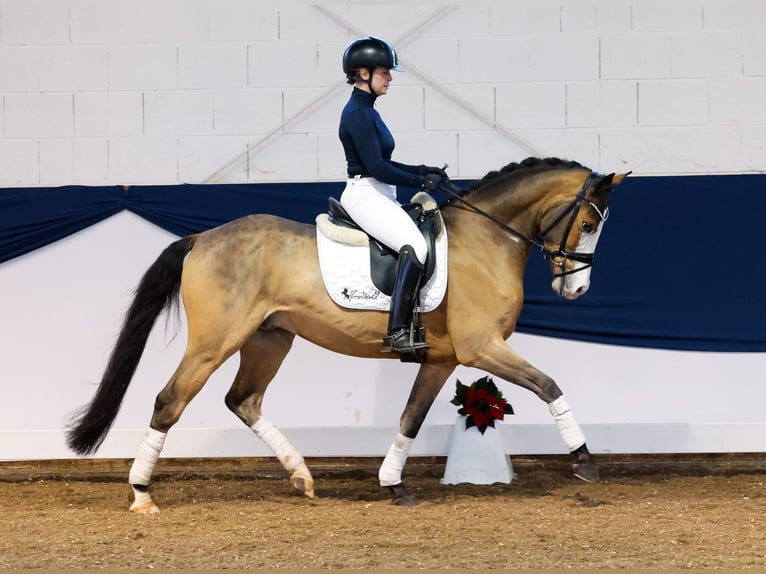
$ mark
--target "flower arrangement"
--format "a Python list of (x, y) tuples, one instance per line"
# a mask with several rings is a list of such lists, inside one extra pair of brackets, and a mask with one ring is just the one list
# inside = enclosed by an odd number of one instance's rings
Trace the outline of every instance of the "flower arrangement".
[(484, 434), (488, 426), (494, 427), (495, 420), (503, 420), (505, 414), (513, 414), (513, 408), (503, 397), (502, 393), (488, 375), (476, 380), (469, 386), (463, 385), (459, 379), (456, 384), (456, 396), (449, 402), (459, 407), (458, 414), (466, 416), (466, 429), (476, 426), (482, 435)]

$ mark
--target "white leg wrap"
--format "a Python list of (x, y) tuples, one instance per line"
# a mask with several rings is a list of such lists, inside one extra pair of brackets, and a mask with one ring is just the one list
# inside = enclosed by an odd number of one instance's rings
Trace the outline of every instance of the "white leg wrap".
[(569, 406), (562, 395), (557, 399), (548, 405), (565, 443), (569, 451), (571, 452), (582, 446), (586, 441), (583, 432), (574, 417)]
[(414, 439), (406, 437), (400, 433), (398, 433), (395, 440), (392, 444), (379, 470), (379, 480), (381, 486), (392, 486), (402, 483), (401, 474), (412, 444)]
[(261, 416), (251, 428), (255, 433), (274, 453), (287, 471), (292, 472), (302, 464), (304, 463), (304, 459), (297, 449), (291, 444), (278, 428), (265, 418)]
[(155, 466), (165, 442), (166, 434), (150, 428), (145, 432), (143, 441), (137, 456), (132, 465), (129, 475), (129, 484), (148, 485), (149, 483)]

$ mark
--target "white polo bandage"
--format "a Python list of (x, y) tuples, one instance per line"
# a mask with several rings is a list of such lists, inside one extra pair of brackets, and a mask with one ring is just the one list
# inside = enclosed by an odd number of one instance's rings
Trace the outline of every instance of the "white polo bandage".
[(379, 470), (379, 480), (381, 486), (392, 486), (402, 483), (401, 475), (414, 439), (406, 437), (400, 433), (398, 433), (395, 440), (392, 444)]
[(150, 482), (153, 471), (164, 445), (167, 434), (148, 428), (144, 435), (144, 438), (138, 453), (131, 467), (129, 475), (129, 483), (132, 484), (147, 486)]
[(586, 441), (581, 429), (574, 417), (569, 406), (562, 395), (557, 399), (548, 405), (551, 413), (559, 429), (561, 435), (569, 451), (572, 452), (582, 446)]
[(276, 427), (268, 420), (261, 416), (251, 428), (260, 439), (271, 449), (287, 471), (292, 472), (305, 461), (299, 452), (287, 439), (280, 430)]

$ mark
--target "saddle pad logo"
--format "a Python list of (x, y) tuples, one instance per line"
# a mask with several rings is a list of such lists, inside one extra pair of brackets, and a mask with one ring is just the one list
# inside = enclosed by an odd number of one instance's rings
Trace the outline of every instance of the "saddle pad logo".
[[(350, 309), (389, 311), (391, 297), (379, 291), (374, 285), (370, 276), (369, 246), (349, 245), (335, 241), (325, 236), (317, 225), (317, 240), (320, 266), (325, 287), (333, 301), (340, 306)], [(421, 312), (433, 311), (441, 302), (446, 292), (447, 278), (447, 230), (443, 228), (435, 243), (435, 255), (436, 259), (434, 273), (421, 290)]]

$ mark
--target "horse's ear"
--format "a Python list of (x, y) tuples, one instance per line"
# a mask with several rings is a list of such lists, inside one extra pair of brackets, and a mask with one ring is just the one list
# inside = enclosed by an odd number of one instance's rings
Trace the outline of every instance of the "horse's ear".
[(595, 185), (595, 192), (606, 191), (611, 191), (613, 187), (619, 185), (631, 172), (620, 174), (613, 173), (606, 175), (601, 176), (597, 181)]
[(603, 175), (595, 182), (594, 191), (597, 193), (605, 191), (610, 191), (613, 184), (613, 180), (615, 176), (615, 172), (607, 175)]
[(626, 177), (632, 173), (632, 171), (630, 171), (625, 173), (619, 174), (613, 174), (612, 183), (613, 186), (616, 186), (622, 183), (622, 182)]

